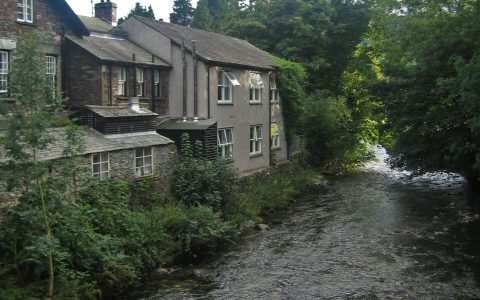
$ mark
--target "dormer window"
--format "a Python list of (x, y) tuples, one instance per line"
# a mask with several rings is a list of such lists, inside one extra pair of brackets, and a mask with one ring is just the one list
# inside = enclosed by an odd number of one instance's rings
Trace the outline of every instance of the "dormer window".
[(22, 22), (29, 23), (33, 23), (33, 0), (17, 0), (17, 21)]

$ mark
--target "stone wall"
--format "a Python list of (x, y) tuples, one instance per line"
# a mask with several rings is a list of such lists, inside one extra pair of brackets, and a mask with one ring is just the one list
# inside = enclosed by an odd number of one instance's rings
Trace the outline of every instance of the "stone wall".
[(68, 34), (72, 34), (75, 32), (67, 23), (66, 17), (60, 14), (54, 6), (52, 1), (44, 0), (34, 0), (34, 9), (33, 24), (18, 22), (17, 19), (17, 0), (2, 0), (0, 3), (0, 38), (6, 38), (15, 39), (20, 36), (32, 31), (45, 32), (49, 37), (49, 44), (60, 46), (61, 42), (61, 34), (63, 29)]
[[(148, 68), (144, 68), (144, 96), (139, 97), (140, 105), (141, 107), (149, 109), (162, 116), (168, 115), (168, 88), (169, 70), (160, 70), (160, 96), (155, 97), (155, 110), (152, 106), (152, 95), (154, 91), (152, 89), (152, 69)], [(117, 78), (118, 68), (113, 66), (112, 71), (112, 81), (113, 101), (113, 105), (117, 105), (124, 106), (128, 105), (130, 97), (134, 96), (136, 82), (134, 73), (136, 68), (127, 68), (127, 75), (128, 79), (127, 84), (127, 96), (117, 96)], [(106, 72), (103, 76), (104, 80), (109, 80), (109, 74)], [(108, 96), (108, 89), (104, 91), (104, 95)], [(106, 68), (106, 69), (108, 73), (108, 68)], [(104, 86), (108, 86), (108, 84)]]
[(66, 75), (65, 77), (66, 95), (69, 100), (68, 102), (70, 107), (75, 108), (81, 107), (87, 104), (94, 105), (103, 105), (100, 98), (102, 87), (102, 83), (99, 70), (100, 66), (95, 58), (88, 53), (71, 42), (67, 41), (65, 53), (66, 53), (65, 63)]
[[(16, 47), (16, 40), (28, 33), (33, 32), (40, 33), (46, 39), (42, 45), (38, 40), (38, 46), (45, 55), (54, 55), (57, 59), (57, 86), (60, 90), (62, 86), (62, 54), (61, 50), (62, 38), (62, 33), (69, 34), (74, 34), (73, 28), (69, 25), (70, 21), (65, 16), (61, 14), (51, 1), (43, 0), (34, 0), (33, 23), (26, 23), (17, 21), (17, 1), (13, 0), (0, 0), (0, 50), (5, 50), (10, 52), (10, 61), (12, 61), (14, 55), (14, 51)], [(9, 99), (7, 94), (3, 94), (0, 99), (13, 101), (15, 99)]]
[[(154, 190), (160, 195), (165, 196), (169, 195), (171, 188), (173, 172), (178, 161), (177, 151), (175, 145), (173, 144), (153, 146), (154, 162), (153, 175), (139, 178), (135, 177), (135, 149), (129, 149), (109, 152), (110, 168), (110, 177), (113, 178), (129, 180), (141, 180), (144, 178), (155, 178), (158, 183)], [(0, 210), (3, 205), (10, 203), (14, 203), (16, 192), (7, 192), (6, 187), (6, 182), (8, 175), (6, 171), (0, 168)], [(91, 154), (76, 157), (76, 164), (81, 167), (82, 173), (79, 178), (91, 178)]]

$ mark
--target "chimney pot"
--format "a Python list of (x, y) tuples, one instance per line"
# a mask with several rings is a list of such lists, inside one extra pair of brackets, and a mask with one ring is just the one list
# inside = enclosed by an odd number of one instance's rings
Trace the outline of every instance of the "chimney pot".
[(95, 18), (98, 18), (110, 23), (113, 25), (115, 25), (117, 21), (117, 5), (109, 0), (105, 1), (106, 0), (101, 0), (101, 2), (95, 4)]

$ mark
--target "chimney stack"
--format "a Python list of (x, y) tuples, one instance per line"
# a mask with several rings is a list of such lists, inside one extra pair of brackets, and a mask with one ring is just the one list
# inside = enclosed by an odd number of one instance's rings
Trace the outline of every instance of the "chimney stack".
[(99, 18), (113, 25), (116, 25), (117, 21), (117, 5), (109, 0), (101, 0), (101, 2), (95, 4), (95, 18)]

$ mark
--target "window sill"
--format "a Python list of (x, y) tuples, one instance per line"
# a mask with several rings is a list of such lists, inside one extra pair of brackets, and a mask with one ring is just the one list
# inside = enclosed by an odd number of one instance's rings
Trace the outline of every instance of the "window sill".
[(0, 101), (3, 102), (3, 101), (6, 102), (16, 102), (16, 99), (15, 98), (7, 97), (2, 97), (0, 94)]
[(261, 152), (260, 153), (256, 153), (252, 154), (251, 152), (250, 157), (251, 158), (253, 158), (258, 157), (263, 155)]
[(31, 22), (24, 21), (20, 20), (16, 20), (17, 23), (21, 25), (25, 25), (34, 27), (38, 27), (37, 26), (35, 23)]
[(233, 102), (219, 102), (221, 101), (217, 102), (218, 105), (233, 105)]
[(140, 176), (136, 176), (135, 174), (135, 180), (142, 180), (147, 179), (155, 176), (154, 175), (153, 173), (151, 174)]
[(277, 151), (281, 150), (281, 147), (272, 147), (271, 150), (273, 151)]
[(249, 104), (252, 105), (262, 105), (262, 102), (260, 101), (249, 101)]

